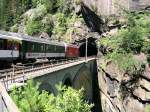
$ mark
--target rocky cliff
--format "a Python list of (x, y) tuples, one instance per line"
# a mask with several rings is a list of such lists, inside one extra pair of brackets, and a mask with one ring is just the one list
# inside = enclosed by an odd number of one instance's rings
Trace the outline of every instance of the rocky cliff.
[[(103, 112), (144, 112), (147, 110), (148, 106), (150, 103), (150, 78), (149, 73), (150, 75), (150, 69), (148, 65), (145, 66), (143, 70), (137, 72), (131, 75), (124, 72), (121, 72), (118, 68), (112, 61), (105, 62), (102, 56), (98, 61), (99, 65), (99, 72), (98, 76), (99, 81), (100, 93), (102, 105)], [(146, 58), (144, 54), (139, 54), (141, 55), (137, 55), (134, 57), (140, 60), (142, 59), (144, 61)], [(104, 65), (105, 64), (103, 63), (106, 63), (105, 67), (101, 65)]]
[(150, 5), (150, 0), (116, 0), (118, 1), (114, 0), (82, 0), (84, 3), (85, 4), (91, 9), (97, 13), (99, 15), (105, 15), (103, 16), (112, 15), (119, 15), (120, 11), (120, 8), (123, 8), (129, 10), (139, 10), (143, 9), (148, 6)]

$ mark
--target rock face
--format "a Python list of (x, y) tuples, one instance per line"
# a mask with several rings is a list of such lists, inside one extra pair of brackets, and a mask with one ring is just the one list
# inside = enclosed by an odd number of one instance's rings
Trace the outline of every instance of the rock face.
[(96, 14), (103, 15), (118, 15), (120, 11), (119, 8), (119, 7), (131, 10), (139, 10), (145, 8), (145, 7), (150, 5), (150, 0), (117, 0), (117, 3), (116, 0), (82, 0), (84, 3), (85, 4), (94, 11), (98, 13)]
[(142, 72), (137, 76), (133, 76), (129, 74), (125, 74), (125, 73), (119, 71), (119, 70), (115, 63), (109, 62), (108, 61), (105, 67), (101, 67), (106, 63), (101, 57), (98, 61), (99, 65), (99, 86), (101, 91), (100, 93), (103, 112), (145, 112), (150, 104), (150, 78), (149, 73), (150, 75), (150, 69), (148, 65), (146, 65), (145, 70)]

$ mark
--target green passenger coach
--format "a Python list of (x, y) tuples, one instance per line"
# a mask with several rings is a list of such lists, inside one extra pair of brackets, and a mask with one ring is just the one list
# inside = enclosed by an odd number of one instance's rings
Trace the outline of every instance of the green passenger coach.
[(20, 52), (20, 56), (22, 60), (30, 60), (40, 58), (46, 58), (51, 59), (49, 58), (54, 58), (61, 57), (59, 58), (65, 57), (65, 45), (64, 43), (60, 43), (52, 42), (49, 40), (42, 39), (40, 38), (36, 38), (24, 36), (22, 39), (21, 49)]

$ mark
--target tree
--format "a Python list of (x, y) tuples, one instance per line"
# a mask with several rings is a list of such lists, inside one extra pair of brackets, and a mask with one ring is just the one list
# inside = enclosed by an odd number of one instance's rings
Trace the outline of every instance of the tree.
[(57, 96), (52, 95), (54, 94), (49, 94), (49, 93), (45, 91), (39, 92), (38, 89), (39, 86), (33, 83), (33, 81), (28, 81), (26, 85), (20, 88), (14, 88), (11, 93), (11, 95), (13, 99), (14, 100), (21, 111), (22, 112), (90, 112), (93, 105), (89, 104), (83, 98), (83, 91), (82, 89), (78, 91), (79, 90), (74, 90), (73, 88), (69, 87), (68, 88), (64, 86), (60, 85), (57, 86), (57, 90), (58, 92)]

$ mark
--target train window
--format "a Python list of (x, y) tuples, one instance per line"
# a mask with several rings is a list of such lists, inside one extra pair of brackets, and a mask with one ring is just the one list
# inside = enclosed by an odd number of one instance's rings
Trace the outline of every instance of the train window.
[(14, 50), (19, 50), (19, 44), (18, 43), (14, 43)]
[(34, 50), (34, 44), (32, 44), (31, 49), (33, 52)]
[(13, 50), (17, 50), (18, 48), (17, 47), (17, 43), (18, 42), (14, 41), (12, 46)]
[(52, 47), (54, 46), (50, 45), (47, 45), (47, 51), (49, 51), (49, 52), (53, 50)]
[(45, 50), (44, 49), (44, 46), (42, 44), (41, 46), (41, 51)]
[(48, 51), (49, 47), (50, 46), (46, 45), (46, 51)]
[(54, 46), (54, 51), (57, 51), (57, 46)]
[(13, 48), (13, 41), (11, 40), (7, 40), (7, 50), (12, 50)]
[(1, 51), (4, 47), (4, 40), (0, 40), (0, 49)]

